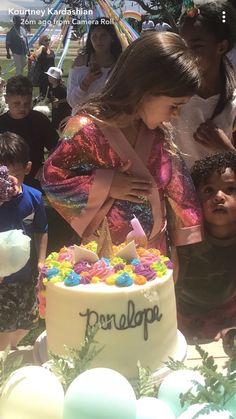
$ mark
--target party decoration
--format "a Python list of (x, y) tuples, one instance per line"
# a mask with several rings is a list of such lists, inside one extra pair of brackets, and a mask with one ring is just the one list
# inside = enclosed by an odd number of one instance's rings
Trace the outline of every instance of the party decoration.
[(88, 262), (94, 263), (99, 259), (96, 253), (87, 248), (75, 245), (73, 247), (74, 259), (74, 263), (77, 263), (81, 261), (82, 260), (84, 260)]
[(0, 264), (0, 277), (4, 277), (12, 274), (18, 271), (25, 266), (30, 256), (30, 239), (27, 235), (23, 234), (23, 230), (11, 230), (0, 233), (0, 260), (5, 262)]
[(188, 408), (185, 412), (178, 416), (178, 419), (192, 419), (196, 417), (198, 419), (234, 419), (235, 417), (236, 416), (232, 416), (231, 412), (228, 411), (213, 404), (209, 404), (206, 403), (202, 404), (195, 404), (189, 407)]
[(204, 386), (204, 379), (200, 373), (196, 371), (190, 370), (184, 369), (186, 370), (180, 370), (171, 372), (167, 377), (165, 377), (159, 388), (158, 394), (158, 398), (162, 400), (168, 404), (176, 416), (180, 415), (186, 409), (186, 405), (183, 407), (181, 407), (180, 400), (180, 393), (185, 393), (192, 388), (191, 392), (193, 393), (196, 392), (196, 384), (193, 383), (195, 382), (199, 383)]
[(142, 247), (147, 248), (147, 245), (148, 243), (146, 235), (138, 219), (134, 215), (134, 217), (130, 222), (132, 226), (133, 230), (127, 235), (127, 240), (128, 242), (132, 240), (134, 240), (136, 244)]
[(64, 393), (61, 383), (54, 374), (42, 367), (38, 366), (27, 366), (17, 370), (12, 374), (4, 385), (2, 391), (2, 395), (0, 401), (0, 417), (3, 419), (62, 419), (63, 415)]
[(136, 419), (136, 400), (134, 390), (126, 379), (120, 374), (112, 369), (102, 368), (94, 368), (86, 371), (77, 377), (68, 388), (65, 397), (64, 412), (63, 419)]
[(171, 409), (164, 401), (151, 397), (144, 397), (137, 400), (137, 408), (136, 419), (175, 419), (175, 416)]
[(138, 257), (137, 250), (136, 252), (136, 247), (134, 241), (132, 241), (129, 243), (115, 254), (115, 256), (123, 258), (126, 260), (128, 260), (137, 259)]

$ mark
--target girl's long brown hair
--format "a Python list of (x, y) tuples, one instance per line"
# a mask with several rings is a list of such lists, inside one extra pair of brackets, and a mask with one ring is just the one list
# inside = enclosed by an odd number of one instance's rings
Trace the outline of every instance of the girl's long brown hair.
[(132, 43), (121, 55), (101, 93), (89, 99), (77, 109), (80, 112), (89, 114), (96, 118), (109, 124), (121, 125), (125, 122), (130, 122), (136, 114), (137, 106), (145, 94), (149, 93), (155, 96), (159, 96), (180, 97), (193, 95), (197, 90), (199, 86), (199, 75), (197, 65), (190, 51), (180, 36), (174, 33), (160, 33), (152, 32), (143, 35)]

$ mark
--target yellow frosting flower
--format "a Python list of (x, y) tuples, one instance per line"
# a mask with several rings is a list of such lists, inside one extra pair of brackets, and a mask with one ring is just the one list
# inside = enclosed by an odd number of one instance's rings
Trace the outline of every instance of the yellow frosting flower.
[(93, 276), (91, 280), (91, 283), (99, 283), (100, 282), (100, 278), (96, 276)]
[(117, 257), (113, 257), (110, 261), (110, 264), (112, 265), (121, 264), (119, 263), (124, 263), (124, 259), (120, 257), (116, 256)]
[(116, 281), (117, 274), (114, 274), (110, 276), (105, 279), (105, 283), (108, 285), (114, 285), (115, 283), (115, 279)]
[(49, 282), (54, 283), (59, 282), (63, 282), (63, 278), (59, 275), (54, 275), (56, 276), (51, 277)]
[(136, 250), (138, 254), (139, 258), (140, 257), (144, 255), (147, 253), (145, 248), (140, 247), (139, 246)]
[(161, 256), (159, 255), (161, 254), (159, 250), (155, 248), (150, 248), (152, 249), (148, 249), (149, 253), (151, 253), (157, 256)]
[(96, 253), (97, 252), (97, 248), (98, 246), (96, 242), (97, 241), (91, 241), (91, 242), (83, 246), (83, 247)]

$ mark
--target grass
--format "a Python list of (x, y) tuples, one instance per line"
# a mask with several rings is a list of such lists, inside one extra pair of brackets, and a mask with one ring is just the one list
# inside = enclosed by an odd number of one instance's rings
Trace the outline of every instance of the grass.
[[(5, 58), (0, 58), (0, 65), (2, 68), (2, 74), (5, 81), (6, 81), (11, 77), (15, 75), (15, 67), (9, 68), (11, 63), (12, 63), (12, 60), (8, 60)], [(67, 80), (70, 68), (72, 64), (73, 59), (69, 58), (65, 58), (64, 62), (63, 63), (63, 80), (66, 85), (67, 81)], [(38, 94), (38, 87), (34, 88), (34, 96), (37, 96)], [(27, 76), (27, 68), (26, 66), (24, 73), (25, 76)]]

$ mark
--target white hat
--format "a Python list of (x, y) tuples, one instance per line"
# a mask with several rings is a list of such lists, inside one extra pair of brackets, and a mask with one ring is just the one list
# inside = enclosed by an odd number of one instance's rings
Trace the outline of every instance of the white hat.
[(44, 73), (58, 80), (61, 79), (62, 75), (62, 70), (59, 68), (55, 67), (51, 67)]

